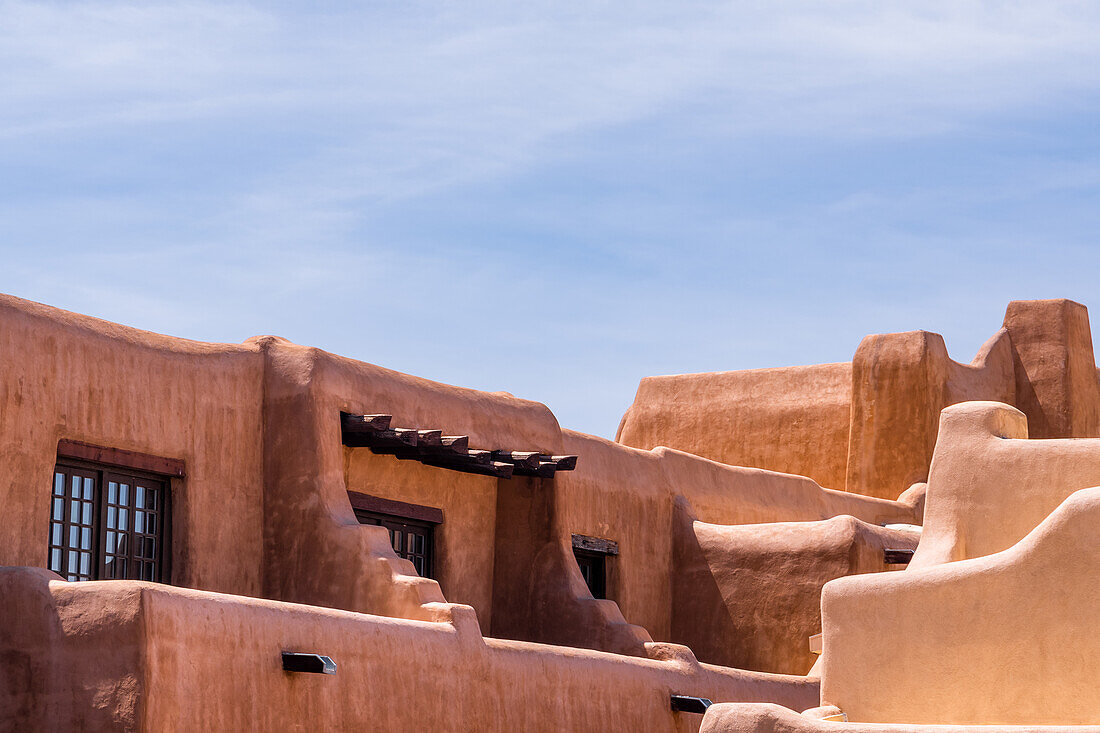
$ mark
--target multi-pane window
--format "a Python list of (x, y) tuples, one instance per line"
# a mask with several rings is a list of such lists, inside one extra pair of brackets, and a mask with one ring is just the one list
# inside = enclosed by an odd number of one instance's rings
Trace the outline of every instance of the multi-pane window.
[(434, 525), (428, 522), (419, 521), (356, 509), (355, 514), (360, 523), (385, 527), (389, 532), (391, 545), (398, 556), (410, 560), (421, 577), (433, 577), (432, 560)]
[(164, 543), (168, 522), (168, 483), (163, 478), (106, 466), (80, 462), (59, 461), (55, 468), (51, 506), (48, 567), (69, 580), (128, 579), (168, 582), (167, 553)]

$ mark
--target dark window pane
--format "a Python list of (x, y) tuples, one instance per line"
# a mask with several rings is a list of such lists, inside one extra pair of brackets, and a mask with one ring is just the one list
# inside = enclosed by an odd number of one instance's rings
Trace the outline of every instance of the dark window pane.
[[(161, 516), (167, 508), (164, 484), (148, 479), (127, 476), (107, 467), (85, 466), (70, 466), (58, 463), (53, 481), (49, 533), (48, 567), (71, 580), (89, 580), (97, 578), (131, 578), (158, 581), (166, 577), (161, 567), (159, 531), (163, 531), (167, 518)], [(155, 513), (136, 508), (131, 522), (129, 506), (131, 501), (158, 508)]]
[(417, 573), (423, 577), (432, 577), (432, 542), (434, 527), (433, 523), (410, 520), (399, 517), (356, 509), (354, 514), (360, 523), (366, 525), (382, 525), (389, 531), (391, 545), (396, 555), (411, 561)]
[(574, 550), (574, 554), (581, 573), (593, 597), (601, 600), (606, 597), (606, 573), (605, 556), (600, 553), (591, 552), (580, 550)]

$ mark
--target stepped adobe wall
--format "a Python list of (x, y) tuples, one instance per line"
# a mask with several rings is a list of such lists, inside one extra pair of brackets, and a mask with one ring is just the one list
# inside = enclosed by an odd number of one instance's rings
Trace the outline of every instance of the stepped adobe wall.
[(644, 378), (633, 403), (622, 418), (616, 441), (638, 448), (672, 447), (726, 463), (807, 475), (829, 488), (894, 499), (915, 482), (926, 481), (941, 408), (969, 400), (991, 400), (1017, 406), (1030, 420), (1034, 437), (1100, 437), (1100, 387), (1086, 307), (1068, 300), (1014, 301), (1007, 308), (1003, 328), (991, 337), (968, 365), (951, 360), (941, 335), (924, 331), (866, 336), (850, 363)]

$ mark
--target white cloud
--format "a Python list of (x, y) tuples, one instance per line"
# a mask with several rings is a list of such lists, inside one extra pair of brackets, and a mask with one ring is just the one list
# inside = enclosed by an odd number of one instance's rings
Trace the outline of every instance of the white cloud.
[[(633, 292), (639, 280), (601, 272), (549, 272), (542, 262), (512, 261), (501, 246), (494, 260), (478, 262), (455, 241), (444, 257), (412, 241), (386, 242), (366, 225), (396, 204), (509, 176), (613, 140), (617, 127), (654, 120), (686, 128), (704, 152), (714, 139), (751, 146), (762, 137), (779, 136), (806, 143), (900, 142), (982, 128), (987, 120), (1049, 108), (1070, 109), (1100, 90), (1100, 5), (1068, 2), (585, 2), (376, 2), (333, 7), (303, 3), (0, 2), (0, 160), (50, 160), (40, 191), (0, 200), (0, 246), (65, 252), (66, 262), (44, 267), (41, 255), (11, 259), (5, 282), (22, 282), (18, 292), (137, 325), (196, 336), (213, 330), (226, 339), (269, 328), (292, 335), (307, 319), (330, 325), (331, 347), (367, 343), (361, 356), (402, 368), (430, 349), (458, 348), (436, 329), (441, 306), (458, 307), (457, 322), (503, 323), (519, 332), (532, 321), (557, 329), (558, 356), (499, 356), (496, 373), (473, 357), (423, 361), (415, 371), (450, 368), (455, 380), (511, 390), (521, 375), (543, 363), (541, 378), (563, 380), (559, 392), (620, 378), (598, 368), (605, 349), (629, 349), (629, 370), (649, 359), (668, 369), (727, 367), (732, 343), (763, 360), (775, 353), (762, 291), (817, 318), (816, 340), (832, 344), (837, 303), (806, 303), (859, 278), (872, 283), (895, 275), (915, 300), (944, 277), (932, 258), (957, 246), (953, 237), (898, 231), (893, 222), (1074, 187), (1096, 189), (1095, 162), (1035, 161), (1026, 179), (949, 181), (921, 189), (841, 189), (776, 211), (726, 211), (711, 205), (609, 195), (563, 208), (528, 200), (525, 222), (607, 233), (610, 220), (623, 243), (605, 245), (676, 296), (663, 299)], [(341, 320), (354, 287), (370, 288), (394, 324), (419, 337), (412, 345), (376, 338), (382, 325), (367, 318)], [(854, 232), (868, 235), (852, 271), (828, 269), (831, 255), (798, 258), (798, 241), (838, 243)], [(203, 163), (187, 178), (173, 179), (172, 164)], [(722, 292), (702, 286), (727, 274), (739, 284)], [(258, 140), (266, 149), (237, 158), (237, 149)], [(121, 269), (132, 284), (122, 292), (109, 277)], [(558, 223), (562, 208), (585, 219)], [(178, 158), (153, 155), (177, 146)], [(131, 158), (113, 156), (132, 142)]]

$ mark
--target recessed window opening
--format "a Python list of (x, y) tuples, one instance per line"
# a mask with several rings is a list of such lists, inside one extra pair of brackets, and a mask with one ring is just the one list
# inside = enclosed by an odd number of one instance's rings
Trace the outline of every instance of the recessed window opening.
[[(87, 455), (89, 450), (73, 451), (59, 447), (59, 457), (54, 470), (51, 491), (47, 567), (70, 581), (106, 579), (124, 579), (169, 582), (169, 549), (167, 545), (170, 523), (170, 477), (123, 466), (106, 464), (65, 455), (74, 452)], [(110, 453), (110, 449), (95, 449), (100, 454)], [(123, 460), (133, 455), (118, 451)]]
[(391, 545), (397, 555), (412, 562), (419, 576), (429, 578), (433, 577), (432, 561), (434, 538), (434, 526), (426, 522), (418, 522), (388, 515), (356, 510), (355, 514), (361, 524), (385, 527), (389, 532)]
[(443, 522), (443, 514), (440, 509), (377, 497), (349, 490), (349, 496), (355, 516), (361, 524), (385, 527), (389, 531), (391, 545), (396, 555), (412, 562), (418, 576), (435, 579), (434, 538), (435, 526)]
[(574, 549), (574, 556), (583, 577), (593, 597), (597, 599), (606, 599), (606, 556), (598, 553)]
[(574, 556), (581, 573), (593, 597), (599, 599), (607, 599), (608, 558), (619, 555), (618, 543), (612, 540), (583, 535), (572, 534), (572, 544)]

